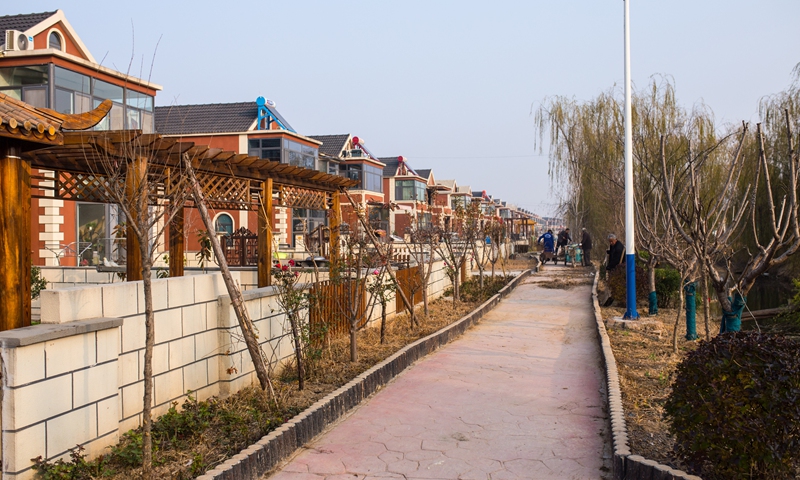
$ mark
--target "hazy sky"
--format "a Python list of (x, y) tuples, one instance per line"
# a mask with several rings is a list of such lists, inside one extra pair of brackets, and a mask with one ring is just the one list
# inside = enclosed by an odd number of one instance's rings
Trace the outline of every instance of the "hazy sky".
[[(414, 168), (432, 168), (437, 179), (451, 178), (541, 214), (549, 214), (552, 204), (546, 152), (541, 156), (534, 150), (535, 132), (531, 110), (549, 95), (564, 95), (586, 100), (623, 80), (623, 4), (622, 0), (428, 1), (241, 1), (160, 1), (114, 2), (41, 0), (27, 3), (2, 1), (0, 15), (61, 9), (99, 63), (164, 85), (156, 100), (158, 105), (253, 101), (258, 95), (274, 100), (282, 114), (301, 135), (351, 133), (365, 139), (367, 148), (379, 156), (404, 155)], [(633, 82), (643, 86), (654, 73), (674, 76), (679, 99), (688, 106), (703, 99), (723, 122), (756, 121), (758, 99), (788, 87), (792, 68), (800, 61), (800, 0), (631, 0)]]

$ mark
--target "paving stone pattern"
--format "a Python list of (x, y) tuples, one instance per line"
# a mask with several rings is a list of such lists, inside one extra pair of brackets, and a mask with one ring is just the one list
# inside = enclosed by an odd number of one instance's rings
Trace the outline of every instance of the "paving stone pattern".
[(276, 480), (355, 480), (384, 478), (461, 479), (593, 479), (609, 477), (611, 464), (607, 420), (603, 405), (604, 378), (600, 366), (590, 285), (561, 290), (536, 286), (565, 274), (585, 274), (584, 269), (552, 268), (525, 281), (465, 335), (414, 365), (344, 420), (305, 447), (269, 479)]

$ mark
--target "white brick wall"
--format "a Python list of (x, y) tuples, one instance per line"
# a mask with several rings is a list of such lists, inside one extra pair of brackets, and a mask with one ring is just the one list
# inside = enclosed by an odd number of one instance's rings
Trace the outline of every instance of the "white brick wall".
[[(25, 332), (49, 332), (42, 340), (29, 344), (7, 346), (6, 336), (13, 336), (13, 331), (0, 333), (0, 353), (4, 366), (2, 408), (4, 478), (32, 478), (30, 458), (42, 455), (52, 459), (63, 455), (78, 443), (84, 445), (91, 456), (100, 454), (106, 446), (116, 443), (121, 433), (141, 424), (145, 331), (142, 281), (47, 290), (42, 293), (42, 325), (32, 327)], [(154, 412), (161, 415), (174, 401), (182, 402), (190, 389), (200, 400), (215, 395), (227, 395), (256, 382), (254, 367), (244, 343), (240, 339), (238, 323), (220, 275), (220, 273), (153, 280), (153, 303), (155, 310), (155, 344), (153, 358), (155, 399)], [(293, 354), (290, 337), (284, 330), (285, 317), (277, 303), (275, 288), (269, 287), (244, 292), (245, 303), (259, 334), (259, 341), (268, 353), (274, 348), (278, 360), (282, 362)], [(437, 262), (430, 287), (431, 298), (438, 297), (449, 283), (443, 271), (441, 262)], [(109, 322), (108, 317), (115, 317), (114, 326), (53, 336), (53, 329), (68, 329), (75, 325), (92, 325), (100, 321)], [(80, 269), (65, 269), (63, 276), (78, 275)], [(255, 272), (236, 272), (241, 280)], [(373, 319), (380, 318), (380, 308), (374, 308)]]

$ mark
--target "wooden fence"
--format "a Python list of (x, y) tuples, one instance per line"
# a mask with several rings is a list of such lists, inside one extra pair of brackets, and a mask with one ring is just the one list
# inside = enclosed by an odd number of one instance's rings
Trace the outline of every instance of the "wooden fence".
[[(421, 266), (417, 266), (395, 271), (399, 287), (406, 296), (407, 299), (415, 305), (422, 301), (423, 280), (421, 276)], [(397, 294), (396, 299), (396, 312), (402, 312), (405, 308), (401, 297)], [(414, 291), (413, 300), (412, 297), (412, 291)]]
[(366, 322), (367, 298), (366, 286), (363, 281), (358, 282), (354, 280), (338, 282), (328, 280), (319, 282), (311, 288), (312, 302), (310, 310), (310, 327), (315, 333), (326, 329), (329, 339), (349, 334), (350, 325), (348, 316), (356, 309), (356, 314), (359, 319), (358, 328), (363, 327)]

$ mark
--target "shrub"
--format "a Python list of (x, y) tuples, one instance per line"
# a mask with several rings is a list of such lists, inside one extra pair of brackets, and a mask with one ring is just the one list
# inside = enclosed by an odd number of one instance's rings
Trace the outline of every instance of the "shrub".
[(47, 284), (47, 280), (42, 276), (40, 268), (36, 266), (31, 266), (31, 296), (33, 300), (39, 297), (42, 290), (46, 289)]
[(670, 430), (676, 436), (676, 452), (705, 479), (765, 478), (792, 478), (795, 470), (800, 464), (800, 349), (800, 342), (783, 337), (752, 332), (739, 332), (720, 335), (710, 341), (702, 341), (678, 366), (672, 392), (665, 405), (665, 415), (671, 422)]
[(680, 272), (672, 268), (656, 268), (655, 272), (656, 278), (656, 291), (659, 305), (665, 308), (671, 306), (681, 285), (681, 279)]
[[(607, 282), (610, 294), (618, 305), (624, 305), (626, 301), (626, 264), (621, 264), (609, 273)], [(636, 287), (637, 299), (646, 299), (649, 293), (648, 278), (644, 269), (637, 265), (636, 268)]]
[(498, 275), (494, 277), (485, 276), (483, 289), (480, 288), (480, 282), (478, 278), (472, 278), (460, 285), (459, 289), (461, 300), (465, 302), (482, 302), (494, 295), (513, 279), (513, 276), (506, 276)]

